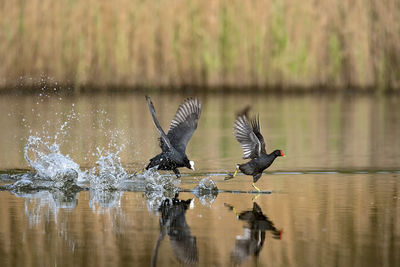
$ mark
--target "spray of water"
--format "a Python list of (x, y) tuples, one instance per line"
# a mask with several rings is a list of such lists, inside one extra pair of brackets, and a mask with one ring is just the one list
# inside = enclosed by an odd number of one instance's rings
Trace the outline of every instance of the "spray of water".
[(173, 175), (161, 175), (157, 172), (156, 167), (145, 171), (135, 177), (135, 182), (138, 186), (140, 184), (143, 188), (144, 196), (146, 200), (147, 209), (151, 212), (157, 212), (159, 207), (164, 200), (169, 199), (173, 199), (176, 194), (178, 194), (179, 190), (180, 179), (178, 179)]
[[(162, 176), (154, 169), (146, 171), (142, 174), (137, 176), (129, 175), (122, 166), (120, 155), (125, 146), (117, 139), (124, 133), (121, 131), (109, 130), (111, 121), (104, 110), (96, 111), (100, 117), (105, 117), (99, 120), (99, 125), (91, 125), (103, 133), (109, 138), (106, 148), (96, 147), (94, 152), (89, 150), (87, 154), (93, 156), (97, 165), (85, 171), (67, 154), (63, 154), (60, 148), (67, 141), (72, 152), (74, 148), (68, 136), (72, 121), (80, 121), (81, 114), (75, 111), (73, 103), (69, 113), (60, 113), (55, 115), (62, 116), (58, 129), (55, 134), (49, 133), (48, 129), (54, 128), (54, 122), (47, 121), (43, 124), (41, 133), (34, 133), (27, 121), (23, 118), (23, 123), (30, 133), (24, 149), (24, 156), (27, 162), (37, 173), (19, 177), (22, 178), (8, 188), (12, 191), (25, 193), (35, 190), (59, 190), (64, 192), (81, 190), (76, 186), (88, 187), (90, 191), (90, 204), (91, 208), (98, 206), (104, 208), (119, 205), (122, 195), (121, 191), (127, 190), (144, 192), (149, 210), (157, 210), (160, 203), (168, 198), (173, 198), (179, 191), (178, 187), (180, 180), (170, 175)], [(48, 88), (44, 86), (43, 91), (39, 96), (37, 104), (39, 104), (51, 96), (46, 93)], [(40, 117), (39, 113), (35, 114)]]
[(119, 190), (121, 184), (124, 180), (129, 179), (129, 175), (126, 172), (122, 166), (121, 159), (119, 155), (122, 150), (124, 149), (125, 145), (118, 146), (116, 140), (119, 133), (118, 131), (112, 133), (110, 142), (109, 142), (107, 150), (103, 149), (97, 148), (97, 153), (98, 159), (95, 166), (90, 172), (90, 188), (95, 190), (106, 191)]
[(76, 183), (80, 179), (82, 180), (86, 173), (80, 170), (80, 166), (71, 159), (68, 155), (64, 155), (60, 152), (59, 145), (55, 142), (51, 144), (51, 143), (44, 141), (39, 136), (30, 136), (28, 139), (24, 149), (24, 157), (31, 167), (37, 172), (37, 176), (42, 179), (52, 180), (56, 182), (64, 183)]
[(213, 180), (208, 177), (206, 177), (201, 180), (198, 185), (193, 190), (194, 195), (199, 199), (201, 204), (205, 206), (209, 206), (210, 207), (215, 200), (218, 194), (218, 189), (215, 182)]

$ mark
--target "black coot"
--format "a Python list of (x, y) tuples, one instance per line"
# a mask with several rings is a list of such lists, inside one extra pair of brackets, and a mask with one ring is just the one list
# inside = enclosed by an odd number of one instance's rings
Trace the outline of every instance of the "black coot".
[(160, 145), (162, 152), (150, 160), (149, 164), (147, 165), (146, 170), (156, 166), (158, 170), (173, 170), (177, 177), (180, 178), (180, 173), (178, 168), (185, 167), (194, 170), (194, 162), (189, 160), (185, 152), (187, 144), (197, 127), (201, 112), (201, 103), (195, 98), (188, 98), (180, 105), (171, 123), (167, 134), (165, 134), (158, 121), (154, 107), (150, 97), (146, 96), (147, 102), (156, 127), (161, 135), (160, 140)]
[[(171, 248), (178, 260), (185, 265), (194, 265), (198, 263), (198, 253), (196, 237), (191, 234), (190, 228), (186, 220), (186, 212), (190, 207), (192, 199), (184, 200), (179, 199), (177, 194), (172, 200), (166, 199), (160, 204), (159, 211), (161, 212), (160, 219), (160, 233), (155, 247), (151, 266), (156, 266), (158, 250), (164, 237), (168, 235), (169, 237)], [(162, 264), (163, 267), (165, 264)]]

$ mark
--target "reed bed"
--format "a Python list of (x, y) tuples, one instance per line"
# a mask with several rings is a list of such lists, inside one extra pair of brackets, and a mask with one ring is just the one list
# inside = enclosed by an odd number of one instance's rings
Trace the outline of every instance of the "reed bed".
[(293, 1), (287, 0), (255, 0), (251, 1), (233, 0), (195, 1), (92, 0), (27, 0), (13, 1), (5, 0), (0, 3), (0, 87), (35, 85), (46, 80), (79, 88), (86, 87), (155, 87), (170, 88), (188, 86), (207, 88), (229, 87), (234, 88), (302, 88), (372, 88), (379, 90), (400, 88), (400, 2), (396, 0)]

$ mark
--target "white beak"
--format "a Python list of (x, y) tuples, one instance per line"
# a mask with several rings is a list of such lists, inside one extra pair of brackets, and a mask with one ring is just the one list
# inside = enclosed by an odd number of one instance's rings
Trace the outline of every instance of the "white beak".
[(195, 170), (194, 165), (194, 161), (190, 161), (190, 164), (191, 168), (190, 169), (194, 171)]

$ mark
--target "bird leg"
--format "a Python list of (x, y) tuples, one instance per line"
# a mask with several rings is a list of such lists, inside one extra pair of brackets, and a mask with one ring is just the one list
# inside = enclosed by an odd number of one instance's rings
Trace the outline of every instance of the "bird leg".
[(229, 175), (225, 177), (224, 180), (228, 180), (234, 178), (236, 175), (239, 169), (239, 163), (238, 165), (237, 163), (236, 168), (233, 174), (234, 175), (228, 174)]
[(134, 173), (134, 175), (138, 175), (143, 173), (145, 170), (146, 169), (142, 169)]
[(258, 192), (262, 192), (261, 191), (255, 184), (256, 183), (252, 183), (252, 185)]
[(234, 171), (233, 177), (235, 177), (239, 169), (239, 165), (237, 163), (236, 167), (235, 172)]
[(259, 193), (253, 197), (252, 200), (253, 202), (257, 200), (260, 196), (262, 194)]
[(252, 186), (258, 191), (257, 195), (252, 198), (253, 203), (260, 195), (261, 190), (254, 184), (256, 183), (252, 183)]
[(227, 203), (224, 203), (225, 206), (229, 209), (233, 211), (236, 216), (239, 216), (239, 214), (236, 210), (235, 207)]
[(173, 171), (177, 177), (178, 179), (182, 177), (181, 176), (179, 170), (175, 168), (174, 170), (173, 168)]

